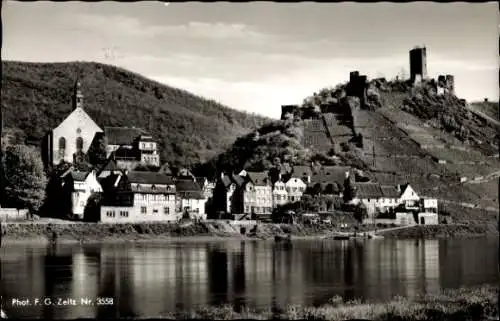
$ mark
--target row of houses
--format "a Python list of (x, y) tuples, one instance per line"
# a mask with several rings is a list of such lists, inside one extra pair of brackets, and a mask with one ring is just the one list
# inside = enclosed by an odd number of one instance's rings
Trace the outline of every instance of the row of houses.
[(119, 169), (109, 170), (109, 163), (106, 170), (85, 172), (77, 171), (71, 168), (61, 175), (61, 187), (70, 191), (71, 203), (71, 211), (76, 219), (86, 219), (89, 210), (89, 198), (93, 195), (100, 195), (101, 200), (98, 209), (98, 217), (94, 217), (94, 220), (105, 222), (173, 221), (177, 221), (186, 215), (193, 219), (206, 219), (205, 205), (211, 193), (212, 186), (206, 179), (201, 178), (181, 176), (177, 177), (157, 172), (119, 170)]
[[(366, 208), (370, 219), (375, 219), (381, 214), (399, 212), (422, 212), (438, 215), (438, 203), (436, 199), (420, 197), (409, 183), (390, 185), (384, 185), (372, 182), (357, 170), (342, 166), (294, 166), (283, 169), (273, 169), (268, 172), (253, 172), (244, 170), (237, 174), (221, 174), (216, 183), (213, 196), (216, 211), (234, 214), (252, 214), (258, 217), (271, 214), (273, 209), (281, 205), (300, 201), (304, 194), (330, 196), (342, 202), (346, 180), (350, 180), (354, 191), (353, 197), (349, 203), (354, 205), (363, 204)], [(321, 206), (320, 211), (327, 212), (334, 212), (335, 202), (325, 206)]]

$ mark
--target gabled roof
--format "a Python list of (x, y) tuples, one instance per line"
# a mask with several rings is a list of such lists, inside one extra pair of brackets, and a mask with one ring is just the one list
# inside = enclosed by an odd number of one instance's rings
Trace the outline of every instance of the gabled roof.
[(293, 175), (297, 177), (310, 176), (312, 175), (312, 169), (308, 166), (294, 166), (293, 169)]
[(176, 182), (176, 188), (178, 192), (195, 191), (201, 191), (201, 189), (200, 185), (196, 182), (192, 180), (186, 179), (178, 179)]
[(271, 182), (270, 181), (267, 174), (264, 172), (247, 172), (248, 177), (248, 181), (253, 183), (254, 185), (259, 186), (264, 186), (269, 184)]
[(147, 184), (166, 185), (174, 185), (173, 178), (167, 175), (155, 172), (130, 171), (126, 175), (131, 183)]
[(356, 189), (356, 197), (360, 199), (365, 199), (372, 198), (376, 199), (384, 197), (384, 195), (381, 187), (380, 184), (368, 183), (355, 183), (354, 186)]
[(91, 173), (89, 172), (84, 172), (76, 171), (72, 171), (71, 173), (71, 177), (72, 175), (74, 181), (81, 181), (81, 182), (85, 181), (88, 176)]
[(381, 186), (383, 196), (386, 198), (398, 198), (400, 195), (399, 191), (394, 187), (388, 186)]
[(197, 199), (203, 199), (204, 197), (202, 190), (199, 184), (192, 180), (186, 179), (179, 179), (176, 183), (176, 188), (177, 192), (182, 198)]
[(351, 171), (351, 168), (346, 166), (325, 166), (316, 172), (312, 174), (311, 179), (311, 184), (322, 183), (331, 183), (344, 184), (346, 172)]
[(85, 181), (90, 172), (86, 171), (77, 171), (72, 167), (71, 167), (65, 171), (60, 177), (63, 178), (69, 177), (70, 175), (73, 180), (74, 181), (78, 181), (82, 182)]
[(145, 132), (141, 128), (118, 127), (104, 127), (104, 131), (107, 141), (109, 145), (131, 145), (135, 139), (139, 137), (139, 136)]

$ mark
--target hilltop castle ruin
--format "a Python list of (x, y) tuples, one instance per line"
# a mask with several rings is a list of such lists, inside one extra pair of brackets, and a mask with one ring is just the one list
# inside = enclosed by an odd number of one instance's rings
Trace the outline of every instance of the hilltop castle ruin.
[[(425, 83), (434, 87), (437, 95), (449, 94), (454, 95), (455, 93), (454, 76), (450, 74), (443, 75), (439, 75), (437, 79), (429, 79), (427, 69), (427, 48), (424, 46), (417, 46), (409, 51), (410, 79), (402, 81), (408, 82), (411, 86), (418, 87)], [(358, 71), (351, 71), (350, 74), (349, 81), (346, 85), (345, 90), (346, 97), (354, 97), (359, 99), (359, 104), (362, 109), (367, 106), (368, 89), (370, 88), (370, 82), (367, 76), (362, 74)], [(295, 117), (301, 114), (299, 105), (282, 105), (281, 119), (283, 120), (291, 117)], [(323, 113), (323, 108), (321, 108)]]

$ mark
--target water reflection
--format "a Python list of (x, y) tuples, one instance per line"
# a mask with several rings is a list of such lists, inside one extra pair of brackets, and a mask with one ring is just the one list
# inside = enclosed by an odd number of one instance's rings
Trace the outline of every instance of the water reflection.
[[(301, 241), (288, 245), (269, 242), (252, 242), (174, 243), (159, 245), (54, 246), (42, 247), (13, 246), (1, 248), (1, 288), (8, 313), (14, 317), (43, 317), (49, 319), (88, 317), (92, 318), (127, 317), (139, 316), (156, 317), (165, 313), (206, 305), (232, 304), (236, 306), (263, 307), (282, 307), (288, 304), (319, 305), (336, 295), (351, 299), (387, 300), (398, 294), (412, 296), (421, 293), (435, 292), (441, 288), (488, 283), (497, 284), (498, 240), (435, 240), (405, 241), (377, 240), (366, 242), (332, 241)], [(73, 298), (79, 301), (83, 298), (109, 297), (114, 299), (114, 304), (109, 306), (87, 306), (81, 305), (64, 307), (52, 306), (13, 307), (8, 300), (14, 298), (40, 298), (44, 296)]]

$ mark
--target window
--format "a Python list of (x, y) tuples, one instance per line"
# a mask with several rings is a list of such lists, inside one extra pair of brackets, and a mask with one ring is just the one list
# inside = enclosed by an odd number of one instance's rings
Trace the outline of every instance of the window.
[(80, 137), (79, 136), (76, 140), (76, 149), (78, 150), (82, 150), (83, 148), (83, 139)]
[(120, 211), (120, 216), (123, 217), (128, 217), (128, 211)]
[(115, 212), (113, 211), (107, 211), (106, 214), (107, 217), (115, 217)]
[(147, 208), (143, 206), (142, 208), (141, 206), (141, 212), (142, 214), (146, 214), (147, 212)]
[(60, 137), (59, 140), (59, 150), (65, 150), (66, 146), (66, 141), (65, 137)]
[(158, 209), (154, 208), (153, 210), (153, 214), (157, 214), (159, 212)]
[(168, 215), (170, 212), (170, 208), (168, 207), (164, 207), (164, 214)]

